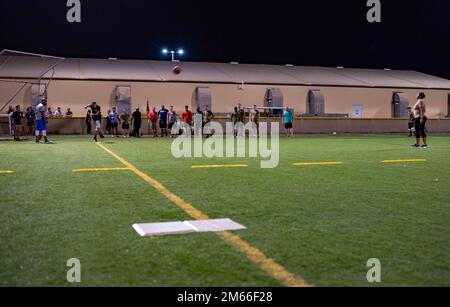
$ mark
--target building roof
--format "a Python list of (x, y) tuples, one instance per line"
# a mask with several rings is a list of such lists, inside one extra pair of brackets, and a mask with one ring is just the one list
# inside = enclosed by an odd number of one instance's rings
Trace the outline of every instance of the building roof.
[[(339, 68), (245, 64), (208, 63), (204, 62), (185, 62), (177, 63), (166, 61), (132, 60), (96, 59), (68, 58), (55, 67), (53, 79), (96, 80), (175, 82), (228, 83), (287, 85), (332, 86), (377, 87), (439, 89), (450, 89), (450, 80), (445, 79), (413, 71)], [(29, 56), (13, 56), (1, 55), (0, 60), (0, 78), (18, 78), (33, 79), (38, 78), (56, 63), (58, 59)], [(177, 65), (182, 68), (182, 73), (178, 75), (172, 74), (172, 68)], [(43, 76), (49, 78), (52, 74), (52, 70)]]

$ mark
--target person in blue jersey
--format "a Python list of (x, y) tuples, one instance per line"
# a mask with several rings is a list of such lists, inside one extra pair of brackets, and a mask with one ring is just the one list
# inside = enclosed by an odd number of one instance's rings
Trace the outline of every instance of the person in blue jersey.
[(46, 144), (52, 144), (52, 142), (48, 140), (47, 135), (47, 120), (46, 116), (47, 112), (47, 99), (43, 98), (40, 103), (36, 106), (36, 129), (35, 133), (36, 137), (36, 143), (42, 143), (41, 141), (42, 137), (43, 137)]
[(168, 115), (169, 111), (166, 109), (164, 105), (163, 105), (158, 113), (159, 119), (159, 124), (161, 132), (161, 137), (168, 136), (167, 128), (168, 126)]

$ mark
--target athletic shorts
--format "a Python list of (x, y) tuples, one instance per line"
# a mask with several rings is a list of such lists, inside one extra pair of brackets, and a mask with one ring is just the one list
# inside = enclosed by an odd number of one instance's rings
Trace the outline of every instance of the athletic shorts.
[(167, 127), (167, 122), (161, 122), (161, 120), (159, 124), (161, 130), (162, 129), (166, 129)]
[(113, 128), (117, 128), (118, 127), (118, 123), (111, 123), (111, 127)]
[(95, 124), (96, 129), (100, 129), (101, 127), (101, 123), (98, 119), (97, 121), (96, 119)]
[(16, 132), (20, 132), (23, 131), (22, 125), (14, 125), (14, 129)]
[(292, 129), (293, 128), (293, 124), (291, 123), (285, 123), (285, 129)]
[(176, 123), (169, 123), (168, 125), (168, 129), (171, 130), (172, 130), (172, 129), (175, 124)]
[(36, 130), (39, 131), (44, 131), (48, 130), (46, 128), (46, 120), (44, 119), (39, 119), (41, 120), (36, 120)]
[(131, 127), (130, 126), (129, 124), (124, 124), (126, 123), (122, 124), (122, 129), (127, 130)]

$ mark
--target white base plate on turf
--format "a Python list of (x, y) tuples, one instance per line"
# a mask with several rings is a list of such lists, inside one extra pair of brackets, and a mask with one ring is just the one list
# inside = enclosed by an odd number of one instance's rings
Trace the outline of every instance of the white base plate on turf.
[(176, 234), (181, 234), (205, 232), (216, 232), (240, 230), (246, 229), (246, 227), (231, 220), (232, 219), (221, 219), (201, 220), (178, 222), (153, 223), (143, 224), (136, 224), (132, 225), (132, 226), (140, 236), (158, 236)]

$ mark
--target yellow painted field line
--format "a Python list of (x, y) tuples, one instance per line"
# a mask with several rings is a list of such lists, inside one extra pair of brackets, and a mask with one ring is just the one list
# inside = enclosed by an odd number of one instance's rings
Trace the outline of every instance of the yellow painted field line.
[(344, 163), (342, 162), (309, 162), (307, 163), (294, 163), (291, 165), (296, 166), (318, 166), (335, 165), (341, 165)]
[[(238, 249), (245, 254), (252, 261), (271, 276), (287, 286), (294, 287), (309, 287), (313, 286), (300, 277), (296, 276), (274, 260), (265, 255), (263, 252), (242, 239), (238, 236), (230, 232), (223, 232), (218, 234), (226, 243)], [(130, 163), (100, 143), (95, 143), (100, 147), (127, 167), (133, 172), (156, 189), (163, 195), (192, 217), (198, 220), (206, 220), (210, 218), (205, 214), (173, 193), (158, 181), (152, 178), (138, 169)]]
[(111, 171), (128, 171), (131, 169), (127, 168), (88, 168), (84, 169), (74, 169), (73, 172), (94, 172)]
[(234, 165), (201, 165), (193, 166), (190, 168), (195, 169), (200, 169), (217, 168), (245, 168), (249, 166), (246, 164), (236, 164)]
[(0, 170), (0, 174), (10, 174), (15, 173), (15, 171), (9, 170)]
[(411, 159), (407, 160), (386, 160), (380, 162), (382, 163), (412, 163), (427, 162), (427, 160), (425, 159)]

